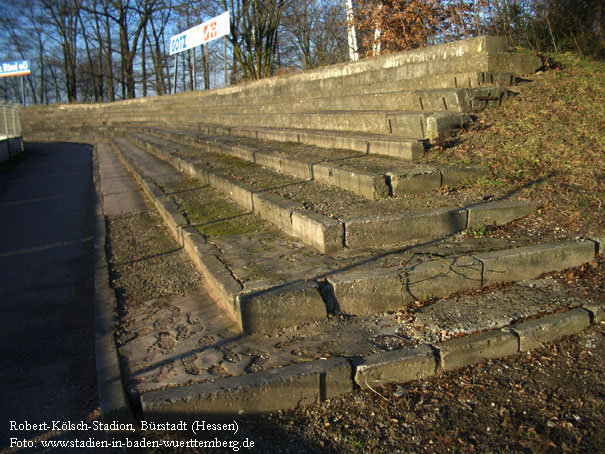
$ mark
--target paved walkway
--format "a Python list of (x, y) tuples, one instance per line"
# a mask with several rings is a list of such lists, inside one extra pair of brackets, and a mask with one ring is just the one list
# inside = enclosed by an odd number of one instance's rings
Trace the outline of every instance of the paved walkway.
[(105, 143), (99, 143), (97, 147), (98, 153), (99, 170), (101, 183), (101, 190), (103, 194), (103, 208), (105, 215), (109, 216), (114, 215), (118, 215), (145, 210), (147, 206), (138, 186), (110, 149), (109, 145)]
[(8, 446), (9, 438), (28, 439), (53, 436), (39, 432), (10, 431), (10, 421), (37, 423), (59, 421), (79, 422), (94, 419), (98, 403), (94, 349), (92, 268), (94, 225), (94, 190), (92, 182), (92, 147), (75, 144), (30, 145), (31, 155), (14, 167), (0, 174), (0, 379), (3, 388), (0, 394), (0, 450)]

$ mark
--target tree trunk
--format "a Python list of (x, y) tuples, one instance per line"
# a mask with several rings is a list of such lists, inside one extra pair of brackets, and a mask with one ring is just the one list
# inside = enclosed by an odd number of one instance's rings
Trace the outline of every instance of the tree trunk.
[(142, 76), (142, 81), (143, 97), (147, 97), (147, 83), (146, 50), (147, 32), (145, 27), (143, 31), (142, 45), (141, 52)]
[(107, 50), (105, 56), (106, 65), (105, 63), (106, 78), (108, 90), (108, 97), (111, 102), (116, 101), (115, 84), (113, 72), (113, 54), (112, 47), (111, 29), (108, 15), (105, 19)]

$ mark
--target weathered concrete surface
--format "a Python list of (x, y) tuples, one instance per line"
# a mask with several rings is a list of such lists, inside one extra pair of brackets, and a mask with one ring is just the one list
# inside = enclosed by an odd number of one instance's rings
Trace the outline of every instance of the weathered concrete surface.
[[(229, 197), (245, 209), (251, 211), (255, 211), (259, 213), (270, 214), (266, 210), (267, 206), (263, 206), (263, 201), (268, 199), (261, 200), (256, 198), (260, 194), (253, 194), (253, 188), (248, 187), (235, 179), (231, 177), (208, 172), (208, 184), (229, 195)], [(280, 227), (287, 228), (287, 222), (283, 215), (286, 215), (277, 209), (271, 213), (277, 217), (273, 218)], [(197, 166), (192, 166), (192, 175), (197, 175), (204, 172)], [(269, 206), (273, 206), (273, 203), (269, 203)]]
[(387, 186), (385, 176), (383, 175), (360, 171), (346, 166), (338, 166), (333, 164), (324, 163), (313, 165), (313, 175), (315, 180), (324, 183), (339, 187), (364, 196), (374, 200), (375, 199), (384, 198), (389, 196), (389, 187)]
[(496, 104), (506, 97), (508, 93), (506, 89), (501, 87), (475, 89), (465, 88), (438, 88), (422, 90), (406, 90), (382, 91), (375, 93), (360, 93), (348, 94), (316, 93), (302, 99), (293, 95), (275, 95), (270, 99), (258, 97), (247, 98), (248, 103), (229, 103), (225, 102), (205, 107), (206, 112), (229, 114), (238, 112), (248, 114), (253, 114), (259, 111), (276, 114), (307, 112), (315, 110), (353, 110), (358, 109), (392, 111), (413, 110), (468, 112), (484, 108), (489, 104)]
[[(441, 237), (455, 233), (466, 228), (467, 214), (464, 209), (454, 210), (441, 209), (437, 210), (381, 216), (371, 216), (343, 219), (345, 226), (345, 244), (347, 248), (358, 249), (391, 245), (421, 239)], [(432, 226), (430, 230), (426, 230), (428, 225)]]
[(408, 194), (417, 194), (430, 191), (440, 187), (442, 182), (441, 172), (437, 169), (432, 167), (423, 166), (400, 172), (395, 172), (391, 171), (387, 173), (390, 181), (390, 185), (392, 189), (392, 195), (397, 196)]
[(583, 304), (582, 307), (590, 313), (591, 323), (599, 323), (605, 320), (605, 302), (600, 304)]
[(355, 365), (355, 383), (363, 389), (378, 387), (390, 383), (402, 383), (417, 380), (435, 375), (437, 368), (437, 364), (436, 351), (431, 347), (427, 345), (422, 345), (417, 347), (377, 354), (367, 356), (359, 360)]
[[(423, 263), (401, 270), (389, 264), (385, 275), (366, 274), (364, 267), (355, 270), (328, 274), (327, 287), (318, 274), (310, 276), (311, 280), (303, 292), (306, 296), (302, 300), (300, 313), (292, 310), (293, 295), (298, 293), (293, 282), (279, 280), (248, 290), (238, 297), (236, 288), (231, 295), (221, 291), (224, 279), (213, 273), (215, 268), (226, 270), (227, 285), (234, 280), (230, 271), (213, 256), (216, 252), (210, 254), (210, 260), (216, 260), (216, 266), (209, 267), (204, 265), (204, 258), (193, 256), (196, 262), (211, 282), (220, 282), (215, 285), (225, 300), (225, 305), (240, 322), (243, 329), (248, 332), (264, 331), (302, 323), (307, 323), (324, 319), (327, 315), (326, 310), (340, 310), (347, 313), (365, 314), (382, 310), (398, 309), (412, 302), (428, 298), (446, 296), (452, 293), (476, 288), (487, 282), (483, 277), (490, 254), (478, 254), (482, 261), (470, 257), (452, 258)], [(311, 219), (306, 215), (313, 212), (299, 210), (297, 204), (274, 194), (255, 194), (255, 202), (261, 201), (261, 209), (273, 210), (275, 201), (280, 204), (289, 204), (276, 211), (278, 218), (283, 220), (283, 231), (290, 227), (300, 213), (302, 220)], [(319, 228), (299, 229), (298, 235), (307, 235), (306, 242), (336, 241), (334, 246), (340, 248), (342, 228), (337, 221), (325, 219), (335, 225), (316, 223)], [(544, 251), (544, 257), (550, 260), (553, 251), (561, 248), (560, 244), (541, 247), (534, 259), (539, 262), (540, 251)], [(516, 256), (536, 254), (533, 249), (517, 248)], [(466, 210), (459, 210), (461, 224), (466, 222)], [(182, 241), (180, 231), (183, 226), (176, 226), (175, 235)], [(155, 197), (160, 206), (166, 198), (162, 195)], [(192, 254), (200, 253), (200, 249), (185, 247)], [(152, 184), (147, 191), (151, 194), (155, 193)], [(274, 318), (266, 315), (270, 312), (277, 314)], [(594, 256), (594, 242), (586, 242), (591, 245)], [(165, 216), (170, 219), (168, 211), (163, 209)], [(329, 233), (333, 226), (335, 235)], [(142, 179), (142, 184), (147, 185), (146, 180)], [(405, 272), (405, 279), (399, 276)], [(376, 242), (383, 237), (377, 236)]]
[(589, 312), (579, 308), (563, 313), (558, 313), (521, 323), (513, 326), (512, 330), (519, 338), (520, 351), (527, 351), (539, 347), (548, 342), (563, 336), (577, 333), (589, 326), (591, 322)]
[(531, 246), (475, 255), (484, 264), (483, 279), (484, 285), (489, 285), (499, 282), (511, 282), (536, 277), (542, 273), (575, 267), (594, 260), (595, 254), (594, 243), (587, 241), (581, 242), (567, 241), (557, 243)]
[(315, 248), (325, 254), (333, 254), (342, 250), (344, 246), (344, 231), (343, 224), (339, 221), (332, 219), (311, 211), (304, 211), (292, 210), (291, 222), (293, 235), (299, 238), (305, 243)]
[(405, 294), (408, 302), (421, 301), (430, 298), (439, 298), (463, 291), (479, 288), (482, 281), (482, 263), (473, 257), (463, 256), (464, 257), (438, 259), (422, 263), (405, 270)]
[(302, 209), (302, 205), (284, 198), (276, 194), (270, 193), (253, 193), (254, 212), (263, 218), (268, 220), (273, 223), (285, 232), (289, 234), (293, 234), (292, 221), (292, 215), (293, 211)]
[(169, 420), (203, 419), (204, 417), (221, 418), (230, 418), (288, 408), (295, 408), (312, 404), (352, 391), (351, 365), (345, 359), (333, 358), (237, 377), (229, 378), (215, 382), (148, 393), (142, 396), (143, 413), (146, 420), (164, 421)]
[[(296, 138), (295, 142), (307, 144), (325, 148), (330, 148), (347, 149), (365, 153), (389, 156), (404, 160), (411, 161), (419, 158), (424, 152), (424, 145), (422, 141), (414, 140), (408, 140), (391, 136), (386, 136), (334, 131), (293, 131), (294, 137), (286, 136), (292, 140), (284, 140), (291, 141)], [(258, 137), (263, 138), (279, 140), (279, 137), (269, 136), (260, 132)]]
[(541, 205), (535, 202), (502, 200), (473, 205), (465, 207), (468, 211), (468, 228), (484, 226), (497, 226), (506, 224), (514, 220), (520, 219), (534, 212)]
[(467, 180), (478, 178), (488, 174), (489, 169), (485, 166), (445, 166), (440, 168), (442, 177), (441, 186), (455, 186), (460, 184)]
[(439, 368), (444, 371), (449, 371), (461, 367), (482, 362), (488, 359), (493, 359), (512, 355), (518, 352), (519, 343), (517, 338), (514, 334), (503, 331), (490, 331), (485, 333), (458, 338), (434, 345), (438, 351), (440, 360), (439, 364)]
[(363, 269), (332, 274), (327, 280), (330, 287), (330, 306), (334, 310), (349, 314), (366, 315), (384, 311), (397, 309), (403, 307), (405, 302), (403, 295), (404, 288), (398, 267), (391, 267), (387, 268)]
[[(337, 219), (345, 225), (345, 247), (352, 250), (390, 246), (421, 239), (436, 238), (455, 233), (466, 228), (468, 215), (465, 209), (443, 209), (416, 211), (410, 205), (411, 199), (390, 199), (373, 204), (341, 191), (337, 197), (332, 189), (316, 184), (312, 181), (299, 181), (241, 161), (234, 163), (219, 155), (208, 153), (201, 155), (195, 152), (188, 157), (186, 150), (180, 153), (183, 157), (171, 152), (176, 143), (143, 134), (134, 134), (133, 141), (145, 145), (148, 136), (156, 156), (193, 175), (202, 174), (210, 184), (228, 195), (246, 209), (250, 209), (250, 196), (254, 207), (254, 212), (273, 223), (289, 234), (298, 235), (306, 243), (322, 251), (335, 251), (340, 249), (340, 226), (331, 226), (329, 217)], [(314, 206), (325, 206), (326, 210), (319, 212), (302, 209), (310, 204)], [(292, 219), (295, 211), (299, 220), (306, 216), (304, 225), (299, 221), (295, 230)], [(368, 216), (364, 214), (386, 211), (402, 214)], [(329, 208), (341, 206), (340, 215)], [(439, 203), (454, 204), (452, 197)], [(433, 225), (431, 231), (425, 228), (427, 221)], [(522, 204), (518, 211), (525, 213), (526, 207)], [(363, 216), (347, 218), (357, 212)], [(240, 179), (223, 175), (237, 174)], [(505, 213), (508, 220), (513, 214)], [(499, 210), (496, 203), (492, 211)], [(352, 209), (344, 208), (347, 203)], [(405, 229), (400, 228), (405, 223)]]
[(108, 144), (103, 142), (97, 145), (98, 158), (100, 175), (101, 186), (103, 197), (103, 208), (105, 215), (110, 216), (139, 211), (146, 208), (146, 204), (140, 193), (139, 189), (123, 166), (117, 161)]
[(288, 155), (287, 153), (264, 150), (258, 151), (249, 150), (250, 152), (247, 160), (254, 162), (259, 165), (301, 178), (306, 179), (313, 179), (312, 162), (305, 162)]
[[(392, 194), (396, 196), (426, 192), (445, 184), (452, 186), (486, 174), (488, 169), (483, 166), (446, 166), (437, 168), (426, 166), (405, 165), (387, 158), (359, 154), (353, 151), (339, 153), (333, 149), (326, 151), (317, 147), (311, 147), (300, 144), (281, 144), (277, 142), (250, 141), (245, 139), (235, 141), (230, 137), (220, 137), (180, 130), (173, 130), (161, 128), (141, 128), (149, 135), (188, 146), (192, 145), (198, 149), (235, 157), (281, 173), (308, 180), (314, 179), (319, 182), (344, 189), (371, 199), (379, 199), (387, 197)], [(191, 174), (191, 170), (180, 163), (179, 169)]]
[[(184, 306), (181, 298), (174, 301), (161, 300), (147, 303), (129, 315), (131, 319), (141, 321), (129, 332), (123, 334), (128, 341), (121, 351), (130, 357), (129, 363), (136, 377), (136, 389), (141, 393), (162, 389), (163, 385), (182, 386), (299, 364), (322, 358), (338, 356), (361, 358), (358, 364), (373, 364), (366, 370), (369, 383), (373, 388), (374, 364), (383, 384), (390, 378), (395, 382), (406, 381), (417, 370), (429, 374), (431, 362), (425, 363), (421, 358), (409, 359), (419, 366), (399, 367), (397, 358), (407, 359), (405, 349), (420, 345), (437, 344), (462, 335), (468, 336), (485, 330), (499, 330), (528, 317), (574, 307), (580, 304), (598, 304), (568, 293), (563, 285), (552, 279), (542, 279), (520, 283), (501, 289), (472, 296), (451, 297), (421, 308), (412, 305), (404, 310), (361, 316), (331, 317), (322, 321), (268, 333), (242, 336), (231, 336), (222, 331), (221, 325), (205, 319), (203, 310), (199, 317), (195, 316), (195, 306)], [(165, 337), (164, 349), (149, 347), (160, 343), (149, 326), (165, 326), (174, 342)], [(384, 358), (370, 356), (390, 351), (398, 352)], [(476, 354), (469, 350), (471, 356)]]
[[(506, 52), (501, 44), (494, 45), (491, 37), (480, 37), (469, 40), (429, 47), (399, 54), (378, 57), (358, 62), (307, 71), (297, 74), (217, 90), (119, 102), (101, 105), (62, 106), (55, 111), (37, 107), (24, 113), (27, 134), (33, 132), (32, 121), (38, 121), (37, 128), (61, 128), (71, 123), (83, 125), (76, 132), (85, 134), (87, 128), (105, 132), (116, 126), (123, 127), (139, 124), (167, 126), (166, 113), (172, 123), (198, 131), (202, 122), (227, 135), (239, 129), (260, 138), (259, 128), (288, 128), (288, 131), (265, 131), (266, 136), (300, 142), (305, 129), (311, 131), (312, 140), (323, 142), (322, 146), (353, 146), (360, 151), (367, 151), (369, 142), (331, 134), (334, 130), (386, 134), (390, 134), (384, 117), (398, 110), (407, 110), (417, 104), (421, 112), (432, 106), (441, 110), (423, 121), (422, 134), (414, 131), (415, 138), (433, 138), (447, 133), (452, 126), (462, 122), (451, 115), (455, 109), (467, 111), (469, 104), (467, 89), (514, 81), (514, 74), (532, 73), (541, 62), (531, 54)], [(371, 96), (373, 101), (362, 111), (364, 102), (354, 104), (355, 96)], [(275, 103), (253, 103), (247, 108), (245, 100), (273, 99), (284, 101)], [(408, 154), (420, 144), (407, 144), (400, 153)], [(383, 147), (377, 142), (369, 147), (371, 154)], [(312, 130), (323, 130), (328, 133), (323, 139)], [(400, 97), (400, 109), (393, 108), (396, 97)], [(289, 101), (292, 97), (306, 101), (301, 104)], [(201, 104), (207, 107), (202, 114), (196, 110)], [(437, 91), (422, 93), (423, 89), (442, 89)], [(388, 153), (393, 151), (389, 145), (381, 151)], [(326, 98), (327, 93), (336, 98), (333, 102)], [(481, 109), (485, 101), (474, 104)], [(414, 94), (405, 93), (406, 90), (416, 90)], [(387, 92), (400, 92), (392, 96)]]
[(312, 282), (296, 282), (273, 288), (263, 292), (255, 292), (251, 294), (242, 293), (238, 295), (237, 299), (240, 307), (243, 329), (246, 333), (267, 332), (291, 326), (323, 320), (327, 317), (327, 309), (316, 283)]
[[(454, 112), (448, 112), (408, 111), (406, 112), (387, 114), (386, 117), (387, 131), (393, 135), (408, 139), (417, 140), (428, 139), (432, 140), (440, 137), (444, 137), (451, 133), (455, 128), (461, 128), (470, 122), (470, 117), (466, 114)], [(383, 132), (378, 130), (368, 132)]]
[[(215, 301), (206, 293), (191, 295), (169, 299), (163, 298), (147, 301), (132, 309), (122, 317), (122, 326), (126, 328), (118, 336), (121, 353), (126, 360), (125, 364), (134, 386), (142, 392), (154, 385), (161, 384), (165, 386), (180, 384), (176, 370), (181, 366), (192, 377), (199, 373), (198, 369), (205, 363), (197, 361), (200, 351), (204, 350), (205, 342), (216, 347), (241, 337), (241, 332), (235, 322), (223, 311), (218, 309)], [(173, 359), (167, 362), (167, 356)]]
[(543, 279), (522, 281), (510, 286), (488, 292), (478, 297), (449, 297), (415, 311), (413, 321), (409, 321), (413, 326), (425, 328), (421, 337), (426, 341), (436, 342), (452, 336), (468, 335), (476, 331), (479, 325), (484, 329), (496, 329), (507, 325), (517, 320), (522, 320), (535, 314), (546, 313), (582, 304), (582, 299), (574, 296), (568, 295), (559, 283), (552, 279)]
[[(127, 394), (115, 337), (118, 327), (117, 313), (119, 313), (116, 295), (110, 285), (110, 273), (106, 250), (106, 216), (115, 215), (130, 215), (144, 209), (146, 205), (141, 193), (105, 143), (95, 145), (93, 160), (93, 176), (95, 188), (95, 219), (94, 274), (95, 353), (99, 398), (102, 416), (105, 423), (118, 422), (124, 424), (137, 424)], [(114, 188), (113, 182), (123, 191), (113, 192)], [(107, 210), (103, 209), (107, 202)], [(119, 202), (123, 198), (124, 204)]]

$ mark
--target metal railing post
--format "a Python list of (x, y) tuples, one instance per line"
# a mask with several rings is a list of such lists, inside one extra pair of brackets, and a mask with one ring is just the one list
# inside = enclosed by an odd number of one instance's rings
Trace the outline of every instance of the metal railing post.
[(3, 102), (2, 109), (2, 111), (4, 119), (4, 128), (6, 137), (8, 140), (8, 120), (7, 115), (6, 106)]
[(1, 108), (3, 115), (4, 122), (5, 142), (8, 156), (8, 160), (12, 159), (11, 158), (11, 151), (9, 139), (8, 124), (7, 107), (7, 103), (2, 103)]
[(16, 116), (18, 129), (17, 133), (19, 138), (21, 152), (25, 151), (24, 150), (23, 138), (21, 121), (20, 116), (21, 108), (17, 106), (16, 111)]
[(13, 128), (13, 136), (16, 137), (17, 135), (17, 107), (15, 106), (13, 106), (12, 110)]

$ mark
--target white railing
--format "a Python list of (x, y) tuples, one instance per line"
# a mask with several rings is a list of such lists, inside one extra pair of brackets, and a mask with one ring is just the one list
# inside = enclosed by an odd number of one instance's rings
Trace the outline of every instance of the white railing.
[(0, 163), (4, 162), (10, 159), (18, 153), (23, 150), (22, 133), (20, 117), (20, 105), (6, 101), (0, 100)]

